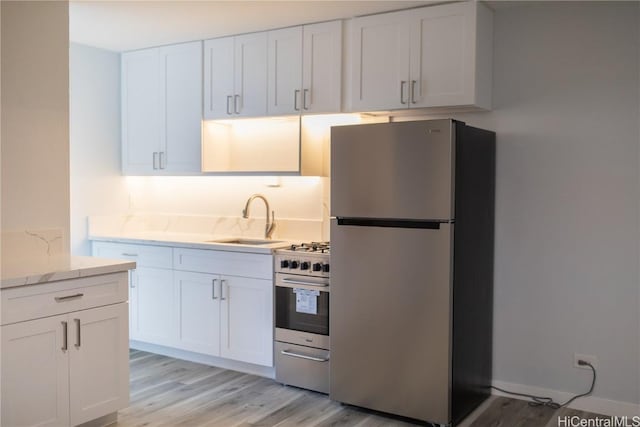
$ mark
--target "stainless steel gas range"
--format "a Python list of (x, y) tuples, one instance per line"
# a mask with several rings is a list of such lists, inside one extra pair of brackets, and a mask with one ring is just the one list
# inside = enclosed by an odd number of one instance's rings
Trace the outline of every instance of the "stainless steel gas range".
[(275, 358), (276, 380), (282, 383), (325, 393), (329, 393), (329, 357), (330, 353), (329, 334), (330, 248), (328, 242), (314, 242), (298, 245), (293, 245), (289, 248), (275, 251)]

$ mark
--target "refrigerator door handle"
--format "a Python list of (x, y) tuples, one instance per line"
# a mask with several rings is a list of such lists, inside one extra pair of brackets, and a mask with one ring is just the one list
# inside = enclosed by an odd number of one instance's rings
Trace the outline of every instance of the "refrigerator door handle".
[(453, 223), (453, 221), (445, 220), (416, 220), (394, 219), (361, 218), (356, 218), (336, 217), (337, 225), (350, 226), (379, 227), (404, 228), (423, 229), (430, 229), (439, 230), (442, 223)]

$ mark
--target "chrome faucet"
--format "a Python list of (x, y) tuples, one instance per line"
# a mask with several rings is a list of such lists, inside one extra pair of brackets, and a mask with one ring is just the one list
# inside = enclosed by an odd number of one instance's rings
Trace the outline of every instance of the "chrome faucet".
[[(250, 212), (250, 205), (253, 200), (257, 198), (261, 199), (264, 201), (266, 208), (265, 239), (271, 239), (271, 236), (275, 228), (275, 212), (270, 210), (269, 204), (267, 200), (263, 195), (259, 194), (253, 194), (247, 201), (245, 207), (242, 212), (242, 216), (246, 219), (249, 218)], [(269, 215), (271, 211), (271, 216)]]

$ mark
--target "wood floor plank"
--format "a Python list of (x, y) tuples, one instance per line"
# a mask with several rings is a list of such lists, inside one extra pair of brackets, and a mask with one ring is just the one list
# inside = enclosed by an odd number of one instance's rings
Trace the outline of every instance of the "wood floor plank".
[[(426, 424), (397, 418), (331, 401), (326, 395), (290, 386), (285, 386), (266, 378), (180, 360), (136, 350), (130, 350), (131, 406), (120, 411), (116, 427), (179, 427), (338, 427), (407, 427)], [(578, 416), (582, 418), (594, 418), (598, 415), (564, 408), (556, 410), (546, 407), (531, 407), (527, 401), (492, 396), (473, 421), (465, 424), (471, 427), (557, 427), (558, 416)]]

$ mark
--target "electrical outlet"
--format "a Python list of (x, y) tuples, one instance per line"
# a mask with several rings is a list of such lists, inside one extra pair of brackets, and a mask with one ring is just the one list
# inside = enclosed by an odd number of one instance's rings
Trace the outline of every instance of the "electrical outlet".
[(590, 355), (586, 355), (582, 354), (574, 353), (574, 367), (582, 369), (586, 369), (590, 370), (591, 368), (587, 365), (579, 365), (577, 362), (581, 360), (590, 363), (597, 371), (597, 368), (598, 360), (596, 356)]

